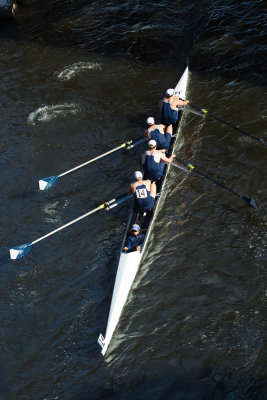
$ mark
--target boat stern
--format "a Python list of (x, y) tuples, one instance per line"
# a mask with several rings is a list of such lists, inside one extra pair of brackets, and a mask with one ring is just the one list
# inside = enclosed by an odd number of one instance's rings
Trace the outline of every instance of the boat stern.
[(105, 339), (101, 333), (97, 341), (102, 348), (102, 355), (105, 354), (111, 340), (113, 334), (117, 325), (123, 308), (126, 302), (140, 263), (142, 254), (138, 250), (133, 252), (127, 253), (121, 252), (120, 258), (117, 272), (115, 282), (110, 310), (108, 320)]

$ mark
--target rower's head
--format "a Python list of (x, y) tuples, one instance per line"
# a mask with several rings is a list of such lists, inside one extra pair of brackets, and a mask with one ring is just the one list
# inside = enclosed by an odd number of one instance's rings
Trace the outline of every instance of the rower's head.
[(149, 149), (152, 150), (156, 149), (157, 145), (156, 141), (152, 139), (153, 140), (149, 140), (148, 145)]
[(154, 125), (155, 123), (155, 121), (153, 117), (148, 117), (146, 121), (147, 125), (150, 126)]
[(142, 172), (140, 171), (135, 171), (134, 174), (134, 179), (137, 181), (142, 180), (143, 176)]
[(167, 89), (166, 93), (166, 97), (170, 97), (174, 95), (174, 89), (172, 88), (168, 88), (170, 89)]
[(135, 224), (131, 226), (130, 231), (130, 232), (136, 236), (139, 234), (141, 229), (139, 225), (137, 224)]

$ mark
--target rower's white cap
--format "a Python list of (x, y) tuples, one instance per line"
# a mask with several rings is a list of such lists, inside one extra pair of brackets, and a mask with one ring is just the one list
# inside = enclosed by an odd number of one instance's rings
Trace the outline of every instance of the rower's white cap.
[(138, 171), (135, 171), (134, 174), (134, 178), (137, 180), (141, 178), (142, 180), (143, 176), (142, 172)]
[(141, 230), (140, 226), (137, 224), (135, 224), (131, 226), (130, 231), (137, 231)]
[(146, 121), (147, 124), (150, 125), (154, 125), (155, 121), (153, 117), (148, 117)]
[(174, 89), (173, 88), (169, 88), (166, 92), (167, 97), (168, 96), (172, 96), (174, 93)]
[(152, 139), (152, 140), (149, 141), (148, 144), (149, 147), (155, 147), (157, 145), (156, 141)]

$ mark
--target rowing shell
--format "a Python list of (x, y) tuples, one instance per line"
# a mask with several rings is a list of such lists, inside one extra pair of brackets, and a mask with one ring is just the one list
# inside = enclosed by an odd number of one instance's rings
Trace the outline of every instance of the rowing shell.
[[(156, 214), (159, 207), (160, 200), (164, 187), (169, 169), (169, 164), (166, 164), (163, 176), (157, 186), (157, 194), (154, 209), (144, 213), (136, 212), (133, 208), (128, 221), (128, 222), (121, 249), (121, 251), (111, 303), (105, 337), (101, 333), (98, 339), (98, 342), (102, 348), (102, 355), (105, 355), (120, 317), (140, 264), (148, 241), (153, 223), (156, 218)], [(142, 251), (135, 251), (127, 253), (122, 251), (126, 243), (129, 227), (137, 222), (142, 227), (142, 232), (146, 234)], [(175, 94), (183, 99), (186, 98), (186, 90), (188, 78), (188, 69), (187, 67), (175, 88)], [(179, 133), (179, 127), (181, 119), (182, 111), (181, 109), (179, 112), (179, 123), (177, 129), (177, 135), (173, 136), (168, 150), (168, 154), (171, 155)]]

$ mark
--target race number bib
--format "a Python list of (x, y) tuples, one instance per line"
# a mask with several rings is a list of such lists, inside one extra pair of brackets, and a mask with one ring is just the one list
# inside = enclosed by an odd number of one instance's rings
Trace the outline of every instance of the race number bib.
[(145, 189), (138, 189), (137, 188), (136, 193), (137, 198), (147, 198), (147, 190)]

